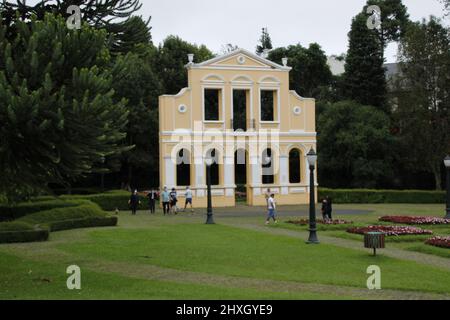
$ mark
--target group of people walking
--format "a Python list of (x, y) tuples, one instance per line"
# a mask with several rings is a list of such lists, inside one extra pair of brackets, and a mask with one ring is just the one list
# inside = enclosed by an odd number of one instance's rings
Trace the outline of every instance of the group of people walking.
[[(154, 187), (146, 196), (148, 199), (149, 209), (151, 214), (155, 214), (156, 201), (160, 198), (162, 205), (164, 215), (169, 214), (177, 214), (179, 209), (177, 205), (178, 201), (177, 192), (175, 188), (172, 188), (170, 192), (166, 186), (160, 194)], [(267, 208), (267, 215), (266, 224), (269, 224), (271, 219), (276, 223), (278, 223), (276, 216), (276, 207), (275, 194), (270, 189), (266, 189), (265, 196)], [(322, 206), (321, 210), (324, 221), (332, 220), (332, 199), (328, 196), (322, 200)], [(132, 214), (136, 215), (138, 207), (141, 202), (139, 198), (138, 191), (134, 190), (128, 202), (130, 206)], [(188, 205), (190, 205), (191, 212), (194, 212), (193, 205), (193, 194), (191, 188), (186, 186), (185, 197), (185, 202), (183, 212), (186, 211)]]
[[(167, 187), (164, 187), (162, 192), (160, 193), (153, 187), (150, 192), (148, 192), (146, 196), (148, 200), (148, 204), (150, 213), (154, 214), (156, 210), (156, 201), (160, 199), (162, 204), (163, 210), (164, 215), (169, 214), (177, 214), (179, 210), (177, 205), (178, 201), (177, 192), (175, 188), (172, 188), (170, 192)], [(137, 190), (134, 190), (130, 197), (128, 203), (130, 207), (132, 215), (136, 215), (138, 207), (141, 203), (138, 192)], [(183, 211), (185, 211), (188, 205), (190, 205), (191, 212), (194, 212), (193, 205), (193, 194), (190, 187), (186, 187), (185, 198), (185, 203)]]

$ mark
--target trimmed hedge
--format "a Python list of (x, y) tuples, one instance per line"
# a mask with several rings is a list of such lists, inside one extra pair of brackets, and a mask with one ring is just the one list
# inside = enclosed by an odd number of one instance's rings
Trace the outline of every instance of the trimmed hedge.
[(101, 210), (99, 206), (89, 201), (84, 200), (71, 203), (81, 203), (81, 205), (74, 207), (63, 207), (30, 214), (23, 217), (13, 222), (8, 222), (0, 223), (0, 243), (43, 241), (47, 240), (49, 236), (49, 232), (59, 231), (80, 228), (116, 226), (118, 222), (118, 218), (109, 216), (105, 212)]
[(331, 197), (334, 203), (367, 203), (365, 204), (374, 203), (421, 203), (426, 204), (445, 203), (445, 192), (441, 191), (431, 191), (409, 190), (381, 190), (359, 189), (335, 189), (319, 188), (319, 200), (327, 196)]
[(35, 242), (46, 241), (48, 240), (50, 231), (47, 229), (38, 229), (33, 230), (15, 231), (0, 231), (0, 243), (18, 243)]
[(12, 221), (37, 212), (45, 211), (57, 208), (63, 208), (74, 207), (78, 206), (82, 204), (87, 204), (89, 201), (79, 199), (75, 201), (70, 201), (59, 199), (51, 199), (53, 200), (48, 200), (29, 202), (21, 203), (15, 206), (0, 206), (0, 222), (5, 221)]
[[(62, 199), (74, 199), (78, 200), (83, 199), (89, 200), (99, 205), (103, 210), (108, 211), (115, 211), (116, 208), (122, 211), (126, 211), (130, 209), (128, 202), (130, 198), (130, 193), (126, 191), (112, 191), (101, 194), (89, 195), (84, 196), (82, 195), (67, 195), (59, 197)], [(146, 197), (140, 194), (140, 199), (141, 203), (138, 208), (140, 210), (148, 210), (148, 201)]]

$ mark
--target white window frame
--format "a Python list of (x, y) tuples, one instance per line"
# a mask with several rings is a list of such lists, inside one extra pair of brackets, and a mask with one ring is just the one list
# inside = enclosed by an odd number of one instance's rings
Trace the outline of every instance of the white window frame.
[[(281, 114), (280, 115), (281, 108), (281, 104), (280, 87), (278, 86), (265, 86), (261, 85), (259, 89), (259, 103), (258, 101), (259, 107), (259, 120), (260, 124), (280, 124)], [(261, 92), (263, 91), (276, 91), (277, 93), (277, 97), (276, 102), (274, 98), (274, 102), (276, 103), (275, 109), (276, 107), (277, 113), (277, 119), (274, 119), (274, 121), (263, 121), (261, 117), (262, 117), (262, 113)]]
[[(223, 85), (212, 84), (208, 84), (206, 85), (202, 85), (202, 90), (201, 88), (202, 96), (202, 115), (203, 123), (208, 124), (225, 124), (225, 86)], [(205, 117), (205, 90), (207, 90), (208, 89), (216, 89), (221, 90), (222, 100), (222, 119), (216, 120), (206, 120)], [(220, 117), (220, 113), (219, 111), (219, 115)]]

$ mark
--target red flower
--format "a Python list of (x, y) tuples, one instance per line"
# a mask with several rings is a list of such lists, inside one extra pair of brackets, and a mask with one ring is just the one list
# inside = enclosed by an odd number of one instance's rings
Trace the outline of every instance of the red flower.
[(351, 228), (346, 231), (350, 233), (363, 234), (370, 232), (383, 232), (387, 236), (413, 235), (431, 234), (434, 233), (430, 230), (425, 230), (420, 228), (407, 226), (370, 226), (366, 227), (361, 227)]

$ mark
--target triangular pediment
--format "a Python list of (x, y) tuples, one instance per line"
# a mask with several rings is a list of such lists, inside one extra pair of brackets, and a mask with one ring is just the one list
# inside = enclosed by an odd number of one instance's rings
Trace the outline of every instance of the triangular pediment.
[(196, 68), (223, 68), (244, 69), (248, 68), (253, 69), (276, 69), (285, 71), (289, 71), (291, 68), (286, 66), (282, 66), (262, 57), (252, 53), (243, 49), (239, 49), (232, 52), (214, 58), (198, 64), (192, 64), (189, 66)]

